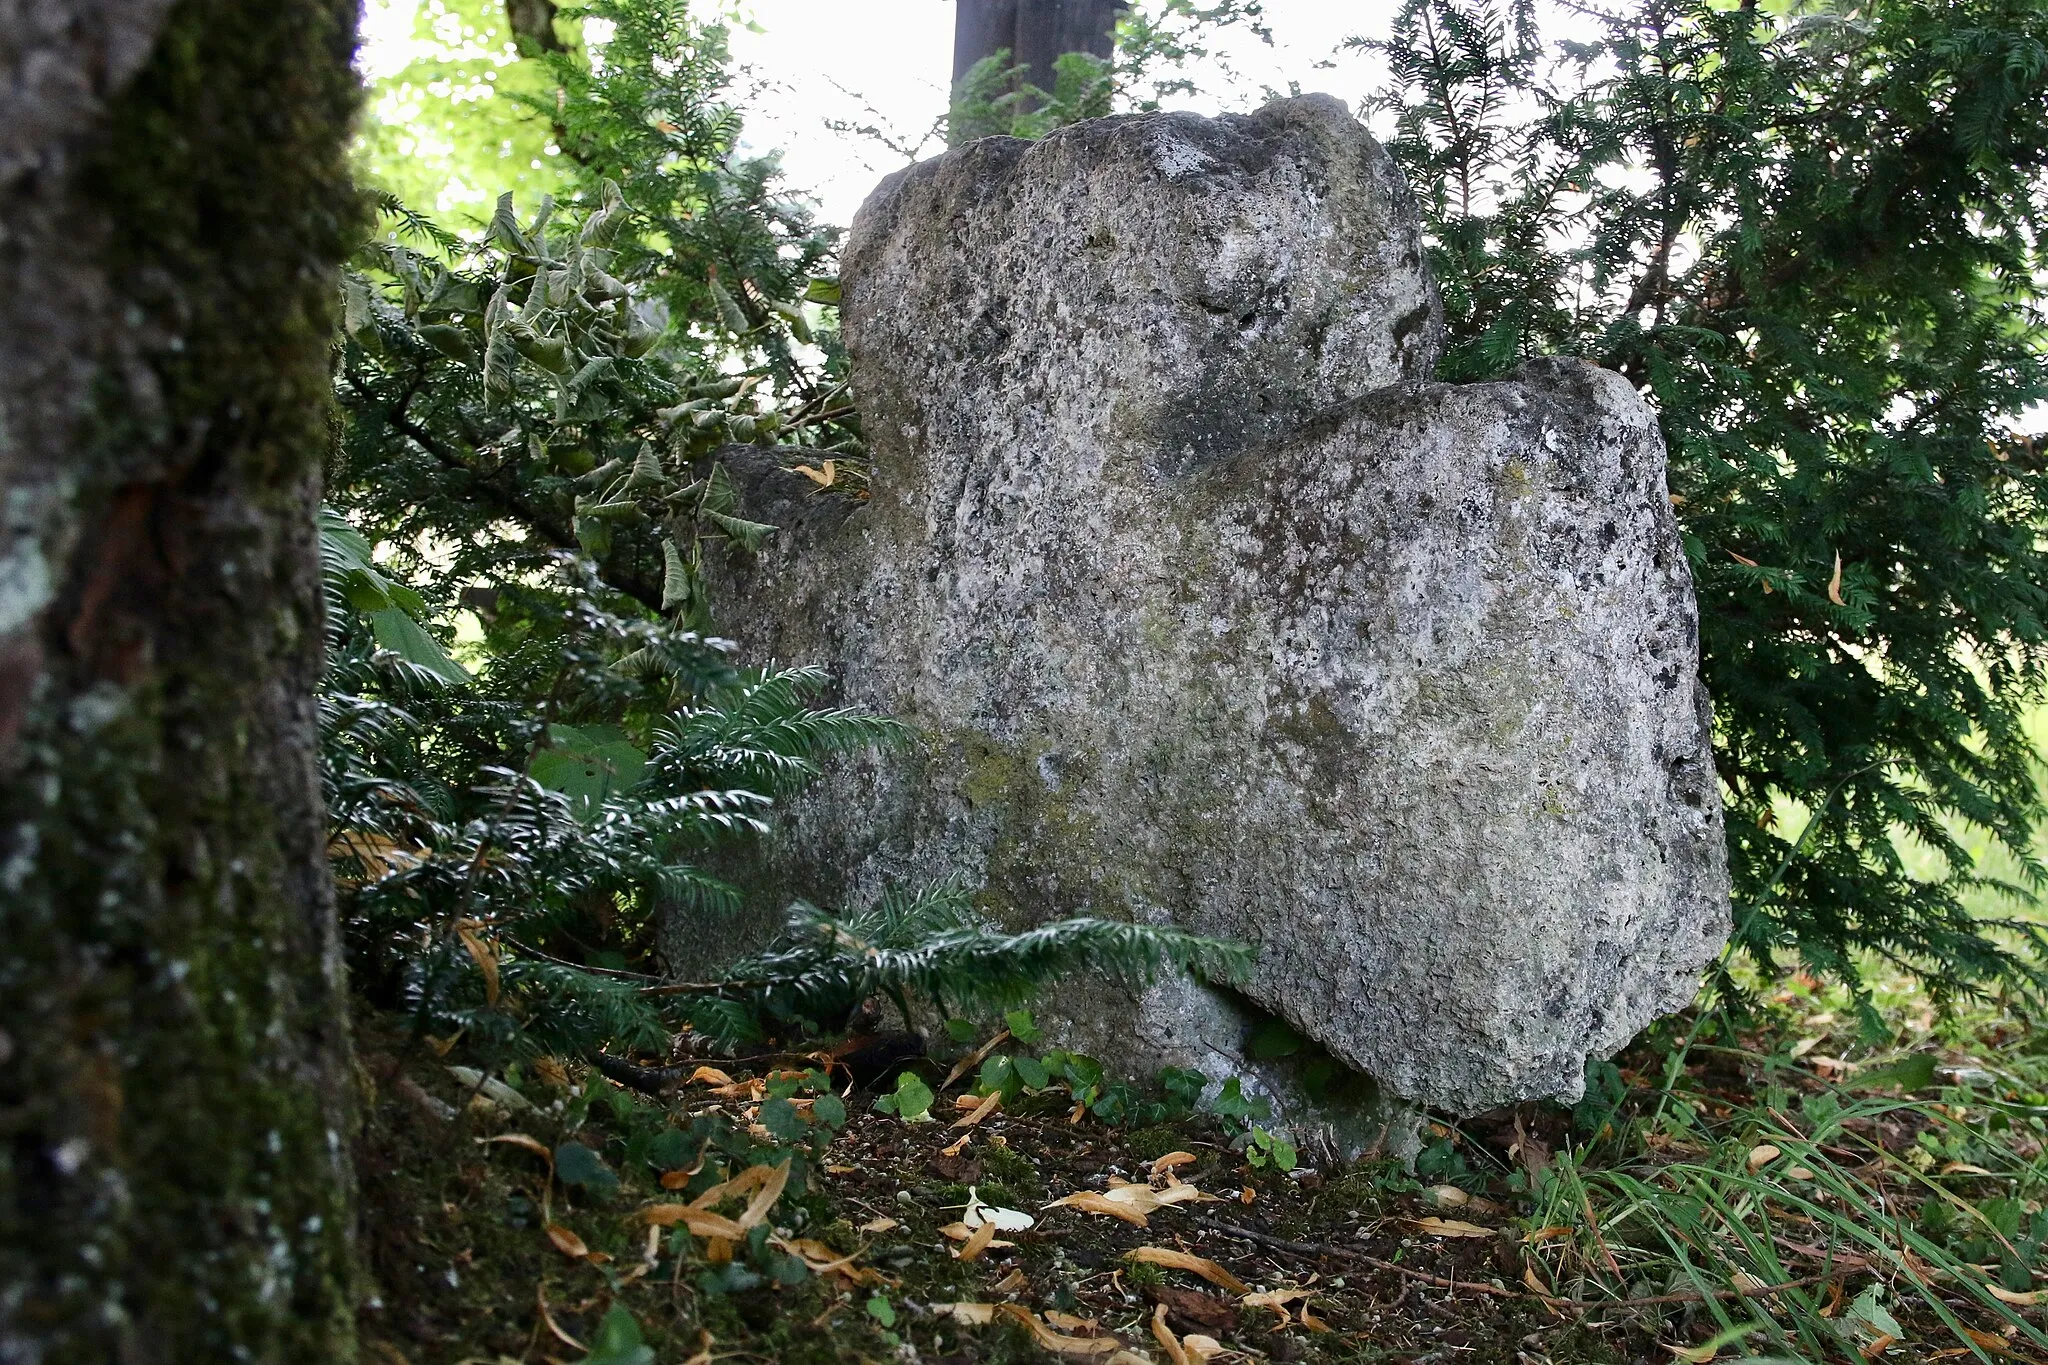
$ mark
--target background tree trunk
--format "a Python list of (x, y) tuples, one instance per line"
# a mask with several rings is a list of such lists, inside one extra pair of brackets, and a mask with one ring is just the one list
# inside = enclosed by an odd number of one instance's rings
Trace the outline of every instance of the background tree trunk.
[(0, 0), (0, 1362), (338, 1361), (354, 1358), (346, 1005), (324, 854), (313, 695), (323, 636), (312, 514), (326, 429), (335, 269), (358, 225), (343, 149), (355, 103), (354, 0)]
[(1082, 51), (1106, 59), (1113, 54), (1115, 18), (1129, 0), (957, 0), (953, 80), (957, 83), (975, 63), (1005, 48), (1011, 52), (1010, 63), (1029, 67), (1028, 82), (1049, 92), (1054, 86), (1053, 62), (1064, 53)]

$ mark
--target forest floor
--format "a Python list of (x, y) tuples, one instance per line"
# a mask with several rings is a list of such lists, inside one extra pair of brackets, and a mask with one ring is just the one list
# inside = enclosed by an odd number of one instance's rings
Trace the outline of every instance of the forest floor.
[(1327, 1361), (1542, 1365), (1546, 1362), (2048, 1360), (2035, 1267), (2048, 1228), (2042, 1046), (2026, 1023), (1998, 1010), (1943, 1022), (1912, 998), (1892, 1002), (1885, 1037), (1816, 987), (1794, 983), (1741, 1028), (1681, 1017), (1597, 1072), (1589, 1100), (1429, 1121), (1415, 1170), (1382, 1158), (1339, 1164), (1304, 1153), (1291, 1173), (1249, 1158), (1246, 1125), (1199, 1112), (1125, 1129), (1078, 1111), (1065, 1087), (977, 1086), (986, 1069), (943, 1083), (951, 1058), (924, 1066), (931, 1116), (908, 1123), (819, 1057), (703, 1058), (653, 1096), (549, 1060), (485, 1076), (370, 1019), (358, 1046), (371, 1101), (358, 1149), (371, 1292), (362, 1316), (368, 1361), (393, 1365), (559, 1361), (609, 1365), (707, 1365), (714, 1361)]

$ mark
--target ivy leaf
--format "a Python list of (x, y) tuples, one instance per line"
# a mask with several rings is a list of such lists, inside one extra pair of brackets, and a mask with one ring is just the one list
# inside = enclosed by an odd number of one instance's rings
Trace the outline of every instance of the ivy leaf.
[(622, 1305), (614, 1305), (602, 1321), (596, 1340), (581, 1365), (655, 1365), (656, 1356), (653, 1350), (645, 1344), (640, 1330), (631, 1312)]
[(597, 1153), (589, 1147), (577, 1142), (566, 1142), (557, 1147), (555, 1154), (556, 1176), (566, 1185), (582, 1186), (600, 1194), (608, 1194), (619, 1186), (618, 1177), (607, 1168)]

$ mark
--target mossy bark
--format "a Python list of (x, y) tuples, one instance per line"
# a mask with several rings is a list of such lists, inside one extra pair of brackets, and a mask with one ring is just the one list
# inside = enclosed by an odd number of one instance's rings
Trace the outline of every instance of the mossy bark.
[(0, 213), (0, 1361), (334, 1361), (354, 1358), (346, 1005), (324, 858), (312, 693), (323, 643), (312, 510), (326, 429), (334, 272), (359, 219), (344, 152), (354, 102), (354, 0), (42, 0), (0, 11)]

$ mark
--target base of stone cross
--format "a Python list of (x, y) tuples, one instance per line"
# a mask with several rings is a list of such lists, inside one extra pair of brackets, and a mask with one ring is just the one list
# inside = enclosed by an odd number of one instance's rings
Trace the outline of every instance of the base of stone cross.
[(1537, 360), (1495, 383), (1430, 383), (1444, 334), (1414, 206), (1387, 156), (1335, 100), (1305, 96), (1244, 116), (1151, 115), (1084, 122), (1035, 143), (987, 138), (889, 178), (857, 216), (842, 264), (845, 338), (870, 458), (864, 502), (785, 471), (815, 453), (728, 450), (751, 516), (785, 528), (763, 553), (726, 564), (716, 599), (746, 659), (825, 666), (847, 700), (903, 719), (918, 738), (901, 752), (846, 758), (784, 812), (764, 858), (738, 871), (765, 920), (720, 931), (678, 919), (666, 939), (677, 966), (758, 942), (789, 898), (859, 905), (892, 884), (964, 879), (983, 914), (1013, 929), (1079, 913), (1172, 924), (1256, 946), (1258, 965), (1230, 998), (1181, 982), (1123, 1001), (1098, 988), (1055, 989), (1039, 1013), (1125, 1075), (1162, 1062), (1249, 1076), (1345, 1150), (1372, 1144), (1376, 1103), (1327, 1113), (1253, 1045), (1257, 1007), (1400, 1099), (1462, 1112), (1582, 1090), (1585, 1066), (1688, 1000), (1728, 930), (1728, 882), (1690, 575), (1668, 499), (1656, 417), (1626, 380), (1574, 360)]

